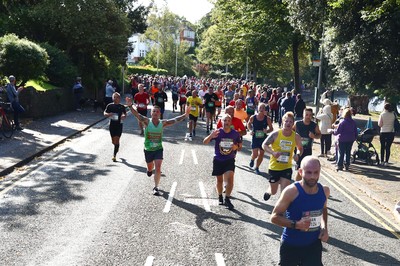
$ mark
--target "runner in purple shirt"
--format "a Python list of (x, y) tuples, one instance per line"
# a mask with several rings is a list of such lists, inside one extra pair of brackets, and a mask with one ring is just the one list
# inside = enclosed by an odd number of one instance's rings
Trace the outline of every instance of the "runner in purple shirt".
[[(215, 130), (203, 140), (203, 144), (209, 144), (214, 138), (215, 142), (215, 150), (213, 162), (213, 170), (212, 175), (217, 177), (217, 184), (216, 186), (219, 198), (219, 205), (225, 205), (227, 209), (233, 210), (234, 208), (233, 204), (231, 203), (230, 196), (233, 189), (235, 164), (235, 159), (237, 151), (241, 149), (242, 145), (242, 141), (239, 134), (235, 129), (231, 129), (232, 119), (230, 115), (225, 114), (221, 119), (223, 127)], [(225, 202), (222, 195), (223, 191), (223, 184), (224, 180), (226, 181)]]

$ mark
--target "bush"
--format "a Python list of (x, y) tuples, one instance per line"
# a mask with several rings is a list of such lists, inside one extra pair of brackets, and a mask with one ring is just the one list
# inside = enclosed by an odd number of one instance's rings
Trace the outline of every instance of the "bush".
[[(152, 67), (144, 66), (128, 66), (127, 73), (128, 75), (135, 74), (145, 74), (156, 75), (157, 73), (157, 69)], [(168, 73), (168, 71), (164, 69), (158, 69), (158, 74), (163, 75), (167, 75)]]
[(78, 74), (77, 68), (72, 62), (68, 56), (61, 50), (47, 43), (40, 44), (46, 50), (49, 56), (50, 62), (45, 70), (45, 74), (51, 83), (56, 85), (70, 87), (71, 85), (71, 77), (75, 77), (79, 75)]
[(9, 34), (0, 38), (0, 73), (7, 75), (14, 75), (21, 80), (28, 80), (33, 78), (37, 78), (43, 75), (46, 68), (49, 62), (47, 51), (37, 44), (25, 39), (20, 39), (14, 34)]

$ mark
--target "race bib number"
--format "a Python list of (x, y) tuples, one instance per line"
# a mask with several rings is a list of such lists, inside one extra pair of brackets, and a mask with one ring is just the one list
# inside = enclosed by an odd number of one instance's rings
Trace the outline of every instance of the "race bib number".
[(191, 108), (191, 111), (196, 111), (196, 106), (191, 105), (193, 106), (189, 107)]
[(139, 103), (138, 107), (141, 108), (146, 108), (146, 105), (142, 103)]
[(226, 155), (230, 154), (232, 152), (232, 148), (234, 144), (233, 139), (229, 139), (223, 138), (220, 143), (219, 145), (221, 154)]
[(115, 114), (111, 116), (110, 119), (113, 121), (118, 121), (118, 114)]
[(283, 151), (291, 151), (291, 146), (292, 148), (293, 143), (292, 141), (282, 140), (281, 139), (279, 146), (280, 146), (280, 150)]
[(302, 217), (309, 217), (311, 221), (310, 222), (310, 226), (308, 231), (317, 231), (319, 230), (321, 226), (322, 214), (322, 208), (321, 210), (317, 210), (313, 211), (303, 212)]
[(185, 94), (181, 94), (180, 97), (182, 98), (186, 98), (186, 95)]
[(310, 141), (310, 139), (308, 138), (302, 138), (301, 141), (303, 147), (305, 147), (309, 145)]
[(208, 105), (210, 107), (214, 107), (214, 102), (209, 102)]
[(164, 102), (164, 98), (160, 97), (159, 97), (157, 101), (160, 103), (163, 103)]
[(282, 163), (288, 163), (289, 161), (290, 156), (290, 152), (281, 152), (281, 155), (277, 158), (277, 162)]
[(264, 131), (262, 130), (257, 130), (255, 133), (256, 138), (263, 138), (265, 135)]
[(253, 107), (255, 105), (251, 102), (250, 102), (248, 103), (247, 104), (248, 107)]

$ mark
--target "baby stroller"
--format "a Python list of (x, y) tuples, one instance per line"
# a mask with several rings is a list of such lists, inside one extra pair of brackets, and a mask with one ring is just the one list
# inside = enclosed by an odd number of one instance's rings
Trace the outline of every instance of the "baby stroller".
[(361, 160), (370, 165), (374, 165), (375, 164), (379, 165), (380, 160), (377, 152), (375, 148), (372, 143), (375, 133), (374, 135), (374, 130), (370, 128), (367, 128), (359, 133), (357, 137), (357, 147), (352, 153), (352, 163), (354, 163), (356, 159), (357, 159)]

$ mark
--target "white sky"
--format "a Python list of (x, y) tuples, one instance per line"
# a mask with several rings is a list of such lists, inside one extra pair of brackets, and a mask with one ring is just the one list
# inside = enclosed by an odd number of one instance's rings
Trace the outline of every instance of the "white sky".
[[(206, 0), (155, 0), (155, 4), (159, 7), (163, 7), (167, 4), (169, 10), (179, 16), (184, 16), (189, 22), (195, 23), (198, 21), (213, 8), (213, 4)], [(144, 4), (142, 5), (148, 6), (151, 0), (139, 0), (138, 2)]]

